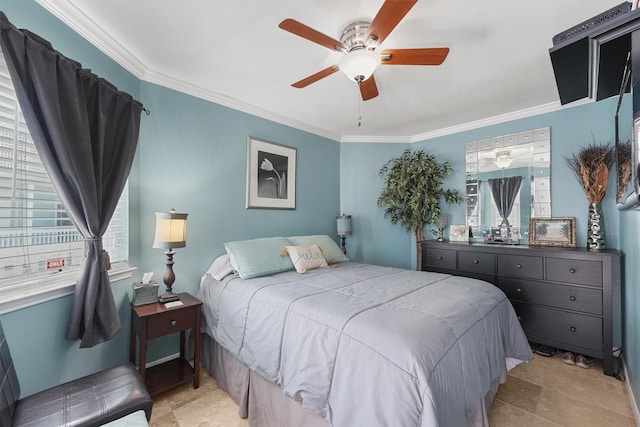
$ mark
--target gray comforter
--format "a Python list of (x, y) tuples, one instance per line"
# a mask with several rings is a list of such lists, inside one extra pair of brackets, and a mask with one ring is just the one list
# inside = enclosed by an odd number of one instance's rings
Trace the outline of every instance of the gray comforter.
[(206, 275), (198, 295), (203, 301), (204, 331), (244, 363), (270, 381), (279, 385), (287, 395), (301, 402), (304, 408), (327, 419), (332, 426), (466, 426), (495, 381), (505, 378), (507, 359), (526, 360), (531, 359), (531, 350), (510, 303), (502, 292), (491, 284), (474, 279), (347, 262), (337, 268), (313, 270), (302, 276), (293, 271), (247, 280), (232, 275), (219, 282)]

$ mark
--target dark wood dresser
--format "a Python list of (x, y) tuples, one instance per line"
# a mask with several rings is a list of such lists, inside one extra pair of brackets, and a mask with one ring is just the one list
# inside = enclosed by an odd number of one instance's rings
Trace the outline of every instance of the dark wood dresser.
[(614, 295), (620, 296), (622, 257), (619, 251), (611, 250), (589, 251), (585, 249), (496, 245), (471, 243), (446, 243), (434, 241), (422, 241), (422, 270), (471, 277), (487, 281), (499, 287), (511, 301), (529, 341), (604, 360), (604, 374), (613, 375), (613, 339), (614, 323), (619, 327), (621, 320), (621, 301), (614, 301)]

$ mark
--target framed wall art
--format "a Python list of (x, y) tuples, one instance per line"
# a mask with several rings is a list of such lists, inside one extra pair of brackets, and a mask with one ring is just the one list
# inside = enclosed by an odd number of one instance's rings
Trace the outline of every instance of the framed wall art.
[(469, 226), (465, 225), (450, 225), (449, 232), (449, 241), (454, 242), (469, 242)]
[(246, 208), (289, 209), (295, 209), (296, 173), (296, 149), (289, 147), (249, 137), (247, 147), (247, 175), (246, 198)]
[(529, 229), (529, 245), (565, 247), (576, 247), (575, 218), (567, 217), (545, 218), (535, 218), (530, 218)]

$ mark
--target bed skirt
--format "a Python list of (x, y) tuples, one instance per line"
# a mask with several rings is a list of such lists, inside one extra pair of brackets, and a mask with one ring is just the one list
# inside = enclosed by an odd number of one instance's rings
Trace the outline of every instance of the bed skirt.
[[(201, 365), (215, 380), (220, 388), (228, 392), (229, 396), (239, 405), (239, 417), (248, 419), (250, 427), (329, 427), (329, 423), (324, 418), (306, 411), (302, 407), (301, 403), (285, 395), (278, 386), (266, 380), (258, 374), (252, 371), (208, 335), (203, 333), (201, 343)], [(474, 413), (469, 416), (467, 426), (472, 427), (489, 427), (488, 418), (488, 411), (501, 383), (506, 382), (506, 371), (501, 377), (495, 379), (485, 397)], [(520, 362), (510, 359), (507, 364), (509, 369)]]

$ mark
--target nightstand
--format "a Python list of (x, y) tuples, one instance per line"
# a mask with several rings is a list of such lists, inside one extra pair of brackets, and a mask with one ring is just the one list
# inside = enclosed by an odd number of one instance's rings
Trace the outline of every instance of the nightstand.
[[(167, 308), (164, 304), (156, 303), (137, 306), (132, 306), (131, 315), (130, 354), (130, 361), (136, 365), (136, 334), (139, 339), (139, 354), (138, 371), (147, 388), (150, 395), (154, 395), (184, 383), (192, 381), (194, 389), (199, 387), (200, 354), (200, 341), (201, 301), (186, 293), (178, 294), (183, 305)], [(146, 369), (147, 340), (175, 333), (180, 332), (180, 357)], [(185, 358), (185, 331), (193, 328), (194, 338), (194, 357), (193, 368)]]

